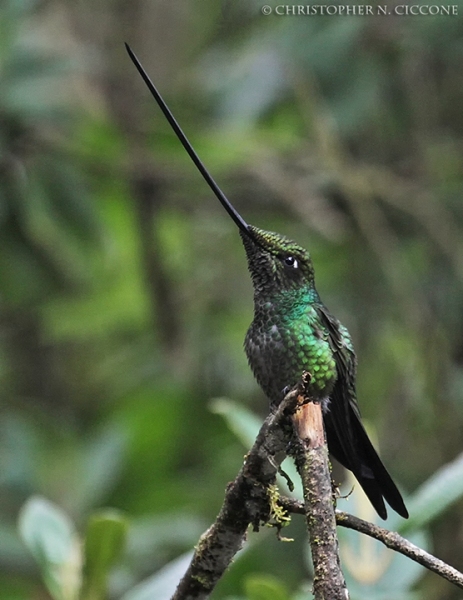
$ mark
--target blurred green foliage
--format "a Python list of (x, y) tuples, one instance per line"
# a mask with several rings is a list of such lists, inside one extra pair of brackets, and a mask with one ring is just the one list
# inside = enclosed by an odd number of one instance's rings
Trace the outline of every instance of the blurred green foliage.
[[(462, 570), (461, 434), (463, 419), (463, 97), (463, 22), (461, 17), (264, 17), (258, 1), (169, 3), (157, 1), (64, 3), (50, 0), (3, 0), (0, 17), (0, 600), (58, 598), (63, 569), (76, 586), (79, 572), (90, 587), (67, 587), (67, 599), (78, 592), (135, 600), (159, 596), (184, 570), (188, 552), (219, 510), (226, 483), (234, 477), (242, 461), (243, 441), (258, 421), (239, 406), (245, 405), (265, 414), (267, 406), (247, 367), (241, 343), (252, 316), (252, 292), (238, 233), (186, 157), (125, 55), (123, 40), (131, 43), (214, 176), (248, 222), (287, 234), (312, 251), (322, 299), (352, 332), (359, 358), (359, 403), (370, 428), (376, 431), (384, 461), (410, 499), (411, 518), (407, 534), (416, 535), (440, 557)], [(250, 536), (249, 546), (217, 588), (215, 598), (303, 598), (310, 578), (303, 528), (294, 518), (288, 535), (297, 541), (281, 545), (271, 531)], [(380, 598), (383, 556), (342, 533), (346, 551), (365, 557), (350, 583), (357, 597)], [(401, 561), (392, 573), (405, 597), (458, 599), (450, 585)], [(348, 509), (364, 510), (357, 488)], [(62, 569), (46, 569), (54, 552)], [(54, 532), (54, 543), (44, 531), (48, 525)], [(75, 539), (88, 542), (77, 552)], [(100, 512), (107, 505), (122, 513)]]

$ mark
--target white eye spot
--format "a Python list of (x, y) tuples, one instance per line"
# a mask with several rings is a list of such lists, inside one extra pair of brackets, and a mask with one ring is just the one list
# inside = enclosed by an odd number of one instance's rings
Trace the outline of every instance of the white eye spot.
[(297, 269), (298, 267), (298, 262), (296, 258), (292, 256), (287, 256), (284, 260), (285, 265), (292, 268)]

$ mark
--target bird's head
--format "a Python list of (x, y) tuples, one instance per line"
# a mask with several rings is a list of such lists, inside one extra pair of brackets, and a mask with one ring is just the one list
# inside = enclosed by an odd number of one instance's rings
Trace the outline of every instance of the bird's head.
[(252, 278), (255, 294), (269, 296), (278, 291), (314, 288), (314, 270), (312, 260), (309, 253), (303, 248), (291, 240), (280, 234), (265, 231), (248, 224), (248, 231), (240, 231), (248, 262), (248, 267)]

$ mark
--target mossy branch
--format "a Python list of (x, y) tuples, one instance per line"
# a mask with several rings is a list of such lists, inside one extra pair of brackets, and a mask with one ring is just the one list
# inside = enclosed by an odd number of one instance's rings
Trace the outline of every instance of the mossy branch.
[(269, 521), (271, 514), (269, 487), (274, 484), (279, 466), (286, 456), (288, 443), (292, 435), (290, 415), (294, 413), (298, 399), (299, 385), (288, 393), (276, 412), (269, 415), (262, 426), (252, 448), (246, 457), (243, 465), (235, 480), (228, 485), (224, 501), (219, 514), (213, 525), (201, 536), (188, 569), (178, 586), (172, 600), (199, 600), (208, 598), (220, 578), (231, 562), (234, 556), (244, 543), (248, 526), (250, 525), (257, 531), (260, 525)]
[[(245, 542), (247, 530), (250, 524), (255, 531), (276, 516), (275, 501), (288, 513), (302, 513), (306, 518), (315, 572), (314, 593), (316, 600), (347, 600), (348, 594), (340, 566), (336, 525), (351, 528), (381, 541), (388, 547), (405, 555), (463, 589), (463, 574), (413, 544), (398, 534), (334, 509), (327, 447), (325, 443), (321, 405), (310, 401), (305, 392), (307, 380), (303, 377), (301, 382), (287, 394), (277, 410), (266, 418), (252, 448), (235, 480), (228, 485), (222, 507), (214, 524), (201, 536), (188, 569), (179, 584), (172, 600), (203, 600), (209, 597), (221, 577)], [(305, 503), (275, 495), (275, 477), (289, 449), (295, 457), (304, 488)]]
[(297, 443), (295, 455), (296, 465), (302, 480), (304, 496), (304, 511), (308, 532), (314, 570), (314, 578), (313, 591), (315, 600), (346, 600), (349, 596), (344, 577), (341, 569), (334, 507), (332, 486), (321, 404), (312, 402), (302, 395), (300, 404), (293, 417)]
[[(406, 556), (460, 588), (463, 589), (463, 573), (452, 567), (443, 561), (425, 551), (397, 533), (361, 519), (343, 511), (337, 510), (335, 512), (337, 525), (354, 530), (369, 536), (381, 542), (388, 548)], [(280, 496), (280, 502), (283, 508), (289, 513), (305, 515), (305, 507), (303, 502), (290, 498)]]

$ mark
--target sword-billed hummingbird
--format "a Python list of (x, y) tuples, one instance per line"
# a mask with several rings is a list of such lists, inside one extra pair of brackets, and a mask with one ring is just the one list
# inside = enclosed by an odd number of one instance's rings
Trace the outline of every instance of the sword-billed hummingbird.
[(357, 403), (355, 382), (357, 362), (349, 332), (328, 310), (319, 297), (314, 282), (314, 270), (310, 254), (296, 243), (279, 234), (264, 231), (247, 223), (230, 203), (201, 161), (172, 114), (130, 47), (126, 44), (129, 55), (168, 121), (201, 174), (239, 229), (246, 253), (254, 290), (254, 318), (245, 337), (245, 349), (250, 366), (258, 382), (273, 406), (281, 402), (287, 390), (299, 381), (304, 370), (311, 374), (308, 393), (314, 399), (322, 402), (324, 424), (329, 451), (343, 466), (352, 471), (380, 516), (385, 519), (387, 515), (384, 499), (400, 515), (407, 518), (408, 514), (401, 495), (370, 441), (361, 421)]

